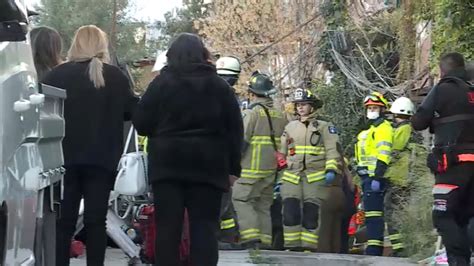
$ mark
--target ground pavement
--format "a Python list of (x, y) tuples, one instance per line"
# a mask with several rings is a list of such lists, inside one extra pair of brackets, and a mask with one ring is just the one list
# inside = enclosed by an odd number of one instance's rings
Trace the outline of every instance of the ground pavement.
[[(222, 251), (220, 254), (219, 266), (239, 266), (264, 265), (307, 266), (369, 266), (411, 266), (416, 264), (406, 259), (383, 257), (376, 257), (352, 255), (324, 254), (314, 254), (287, 252), (265, 251), (258, 252), (240, 251)], [(105, 266), (116, 266), (127, 265), (128, 259), (119, 249), (108, 249), (107, 252)], [(85, 258), (80, 258), (71, 260), (71, 266), (86, 266)]]

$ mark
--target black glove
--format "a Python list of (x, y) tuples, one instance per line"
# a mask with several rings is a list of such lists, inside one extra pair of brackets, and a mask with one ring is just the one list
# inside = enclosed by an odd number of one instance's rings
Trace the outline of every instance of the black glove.
[(388, 167), (388, 165), (384, 162), (380, 160), (377, 160), (376, 164), (376, 168), (374, 174), (375, 178), (383, 178), (386, 171)]

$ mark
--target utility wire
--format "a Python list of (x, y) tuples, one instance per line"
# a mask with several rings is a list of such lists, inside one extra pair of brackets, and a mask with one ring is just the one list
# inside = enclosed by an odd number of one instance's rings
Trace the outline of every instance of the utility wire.
[(279, 43), (283, 40), (297, 32), (310, 23), (320, 16), (317, 14), (305, 22), (299, 25), (294, 29), (292, 31), (281, 37), (272, 43), (263, 48), (256, 53), (245, 59), (241, 64), (247, 63), (254, 58), (261, 54), (275, 45)]

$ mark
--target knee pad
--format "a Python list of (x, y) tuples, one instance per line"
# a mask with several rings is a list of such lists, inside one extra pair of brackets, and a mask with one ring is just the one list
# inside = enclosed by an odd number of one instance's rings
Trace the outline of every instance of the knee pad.
[(319, 224), (318, 219), (319, 221), (319, 215), (320, 207), (316, 204), (308, 202), (303, 203), (303, 227), (307, 229), (317, 229)]
[(300, 200), (295, 198), (287, 198), (283, 200), (283, 224), (286, 226), (291, 226), (300, 225), (301, 223), (301, 213)]

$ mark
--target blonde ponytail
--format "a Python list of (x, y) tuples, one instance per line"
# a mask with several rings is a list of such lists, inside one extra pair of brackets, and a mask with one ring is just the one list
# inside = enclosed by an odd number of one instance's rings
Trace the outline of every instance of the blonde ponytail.
[(90, 80), (94, 83), (95, 88), (100, 88), (105, 86), (105, 82), (103, 74), (103, 62), (97, 57), (93, 57), (90, 62), (88, 68), (88, 72)]
[(105, 80), (103, 74), (103, 64), (109, 62), (108, 42), (106, 34), (99, 28), (93, 25), (87, 25), (79, 28), (76, 32), (70, 49), (68, 53), (68, 60), (75, 62), (85, 62), (90, 60), (88, 67), (88, 73), (90, 81), (94, 83), (94, 87), (98, 89), (105, 86)]

